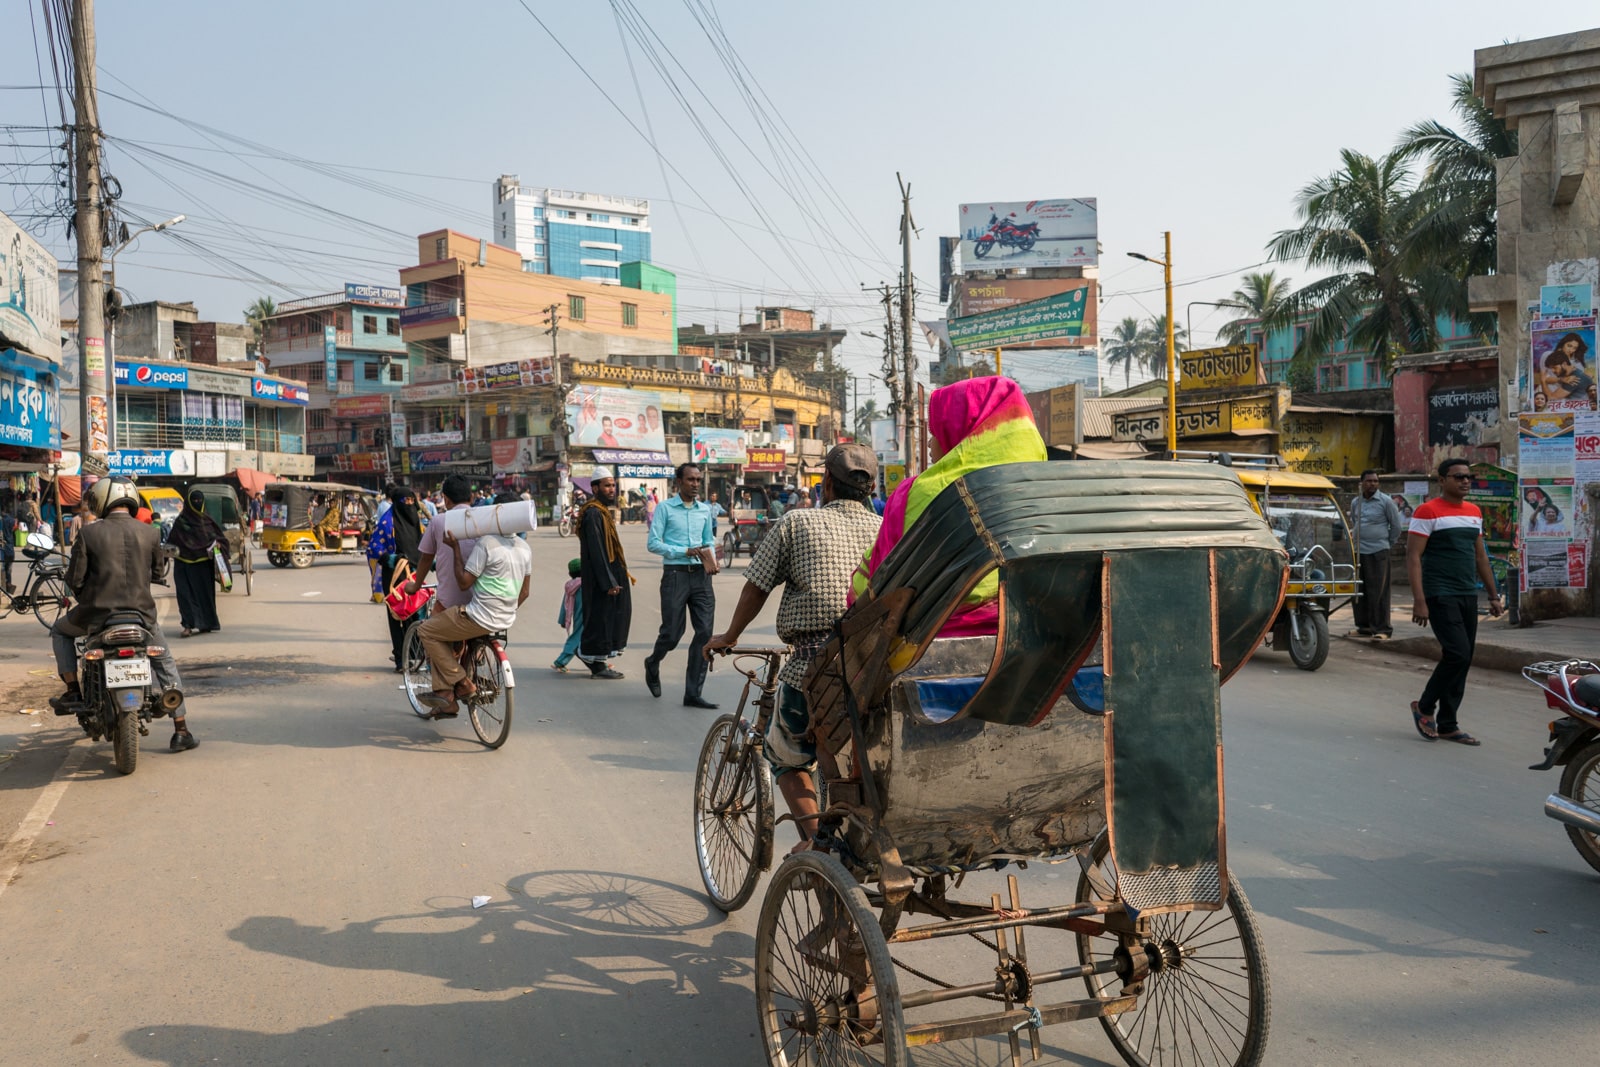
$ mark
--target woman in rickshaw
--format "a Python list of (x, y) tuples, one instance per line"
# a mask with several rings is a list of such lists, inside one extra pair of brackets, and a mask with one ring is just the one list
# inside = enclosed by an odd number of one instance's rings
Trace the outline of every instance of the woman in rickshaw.
[[(928, 420), (933, 463), (917, 476), (901, 481), (887, 501), (878, 537), (853, 577), (851, 601), (864, 593), (873, 574), (925, 509), (950, 484), (975, 470), (1000, 464), (1047, 460), (1045, 446), (1022, 390), (1014, 380), (1003, 377), (980, 377), (963, 380), (935, 390), (929, 399)], [(998, 575), (990, 574), (981, 581), (938, 633), (942, 637), (992, 635), (998, 632)]]

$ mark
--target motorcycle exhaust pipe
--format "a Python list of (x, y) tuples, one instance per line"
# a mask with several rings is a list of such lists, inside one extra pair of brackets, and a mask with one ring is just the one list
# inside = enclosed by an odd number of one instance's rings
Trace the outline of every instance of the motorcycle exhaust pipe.
[(1584, 806), (1558, 794), (1552, 794), (1546, 798), (1544, 809), (1547, 816), (1567, 825), (1576, 827), (1587, 832), (1600, 835), (1600, 812)]
[(184, 699), (183, 694), (179, 689), (167, 689), (161, 694), (160, 703), (163, 710), (169, 714), (180, 707)]

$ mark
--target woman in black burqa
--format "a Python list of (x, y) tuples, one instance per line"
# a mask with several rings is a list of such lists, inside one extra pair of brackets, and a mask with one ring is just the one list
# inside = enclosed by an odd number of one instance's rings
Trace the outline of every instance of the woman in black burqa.
[(222, 529), (214, 519), (205, 513), (205, 496), (198, 488), (189, 492), (183, 508), (168, 534), (167, 543), (175, 549), (174, 578), (182, 628), (180, 636), (187, 638), (196, 633), (209, 633), (221, 628), (216, 609), (216, 572), (212, 552), (213, 546), (225, 542)]
[[(368, 556), (377, 562), (382, 591), (386, 594), (393, 584), (394, 572), (401, 559), (408, 561), (414, 572), (420, 561), (420, 543), (422, 535), (418, 501), (414, 491), (401, 485), (390, 490), (389, 497), (392, 505), (379, 520), (369, 541)], [(392, 648), (392, 659), (397, 673), (403, 670), (405, 623), (398, 620), (385, 608)]]

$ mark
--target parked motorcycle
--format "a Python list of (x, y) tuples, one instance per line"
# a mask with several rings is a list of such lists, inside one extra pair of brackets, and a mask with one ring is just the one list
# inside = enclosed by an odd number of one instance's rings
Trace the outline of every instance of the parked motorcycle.
[(137, 613), (114, 613), (96, 633), (77, 639), (78, 671), (84, 702), (77, 715), (80, 724), (91, 739), (112, 741), (114, 766), (125, 775), (133, 773), (137, 765), (140, 735), (148, 735), (148, 722), (176, 711), (184, 699), (179, 689), (160, 691), (154, 680), (153, 659), (165, 653)]
[(980, 258), (985, 258), (996, 248), (1015, 248), (1023, 252), (1030, 251), (1038, 241), (1040, 229), (1038, 221), (1017, 224), (1012, 218), (1002, 219), (992, 218), (989, 229), (975, 241), (974, 253)]
[(1545, 800), (1545, 814), (1564, 824), (1573, 845), (1588, 864), (1600, 872), (1600, 666), (1587, 660), (1537, 662), (1522, 669), (1523, 676), (1544, 690), (1548, 707), (1565, 714), (1549, 724), (1550, 740), (1543, 762), (1529, 767), (1534, 770), (1547, 770), (1559, 765), (1564, 768), (1558, 790)]

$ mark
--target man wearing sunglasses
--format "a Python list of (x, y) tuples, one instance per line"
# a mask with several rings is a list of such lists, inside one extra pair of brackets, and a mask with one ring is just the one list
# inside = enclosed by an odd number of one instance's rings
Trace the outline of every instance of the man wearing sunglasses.
[(1465, 499), (1473, 481), (1469, 462), (1463, 459), (1447, 459), (1438, 466), (1442, 494), (1418, 507), (1412, 516), (1407, 543), (1407, 565), (1413, 600), (1413, 622), (1430, 626), (1441, 647), (1441, 658), (1418, 700), (1410, 704), (1415, 726), (1426, 741), (1444, 739), (1475, 747), (1480, 741), (1459, 728), (1457, 716), (1473, 657), (1477, 626), (1478, 582), (1491, 592), (1488, 608), (1492, 617), (1503, 611), (1484, 542), (1481, 510)]

